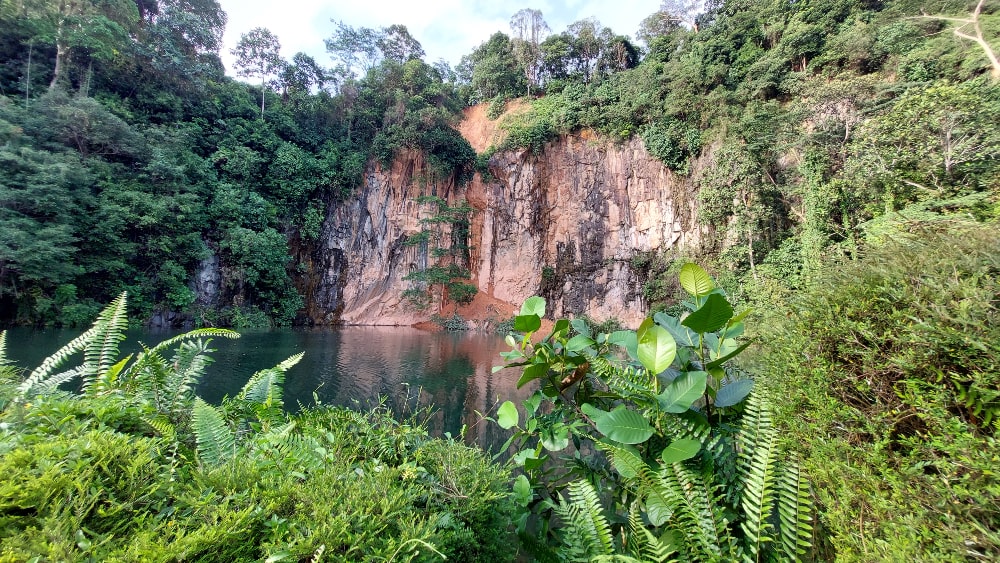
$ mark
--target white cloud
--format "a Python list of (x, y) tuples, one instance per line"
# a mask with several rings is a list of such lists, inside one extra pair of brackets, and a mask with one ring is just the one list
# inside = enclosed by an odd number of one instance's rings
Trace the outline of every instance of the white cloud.
[[(443, 58), (453, 65), (496, 31), (509, 32), (509, 18), (524, 5), (498, 3), (485, 0), (446, 0), (425, 2), (396, 0), (372, 0), (332, 4), (319, 0), (286, 0), (279, 2), (259, 0), (219, 0), (229, 17), (221, 55), (227, 69), (231, 69), (233, 58), (229, 52), (243, 34), (256, 27), (266, 27), (281, 39), (283, 57), (290, 59), (296, 52), (305, 52), (324, 65), (331, 62), (325, 50), (324, 40), (335, 30), (331, 20), (340, 20), (351, 26), (383, 27), (395, 24), (405, 24), (410, 32), (424, 46), (429, 63)], [(617, 33), (634, 37), (640, 21), (658, 8), (660, 0), (620, 0), (612, 2), (597, 0), (545, 0), (534, 2), (531, 7), (540, 10), (554, 32), (561, 32), (571, 23), (587, 17), (595, 17)]]

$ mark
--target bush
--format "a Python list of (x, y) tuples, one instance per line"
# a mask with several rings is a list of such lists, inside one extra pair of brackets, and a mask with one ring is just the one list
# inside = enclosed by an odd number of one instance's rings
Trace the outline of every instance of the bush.
[(904, 224), (882, 244), (865, 249), (858, 261), (830, 262), (807, 289), (773, 319), (774, 327), (763, 335), (767, 383), (785, 394), (779, 415), (791, 443), (801, 444), (805, 467), (813, 477), (831, 546), (843, 560), (983, 560), (1000, 558), (1000, 480), (997, 476), (996, 433), (1000, 411), (1000, 230), (997, 226), (950, 222)]
[[(301, 354), (253, 375), (237, 396), (224, 399), (220, 407), (209, 405), (193, 394), (211, 352), (204, 338), (239, 336), (222, 329), (202, 329), (177, 336), (120, 360), (117, 346), (125, 337), (127, 303), (124, 293), (99, 315), (92, 328), (47, 359), (25, 381), (18, 381), (5, 359), (4, 333), (0, 332), (0, 504), (0, 561), (258, 561), (332, 560), (367, 561), (406, 560), (504, 561), (513, 559), (514, 545), (506, 530), (512, 511), (506, 473), (479, 452), (453, 440), (433, 440), (419, 423), (394, 421), (386, 408), (364, 413), (316, 406), (292, 417), (283, 411), (281, 392), (285, 372), (299, 361)], [(81, 352), (84, 364), (55, 374), (60, 365)], [(79, 377), (79, 394), (59, 390), (59, 386)]]

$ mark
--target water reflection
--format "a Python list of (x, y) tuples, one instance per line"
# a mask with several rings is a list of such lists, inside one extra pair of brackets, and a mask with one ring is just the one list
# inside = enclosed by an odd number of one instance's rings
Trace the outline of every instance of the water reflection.
[[(285, 401), (290, 410), (313, 404), (315, 395), (323, 404), (369, 408), (383, 396), (395, 413), (413, 413), (418, 407), (433, 406), (434, 412), (426, 422), (432, 434), (441, 435), (448, 432), (455, 436), (466, 426), (466, 441), (495, 452), (509, 435), (494, 424), (482, 422), (478, 413), (491, 413), (499, 401), (510, 399), (518, 402), (528, 396), (529, 390), (516, 390), (518, 374), (513, 369), (492, 373), (492, 366), (500, 362), (499, 353), (507, 348), (502, 339), (494, 335), (435, 333), (400, 327), (346, 327), (338, 329), (317, 329), (246, 332), (236, 341), (217, 338), (212, 341), (214, 363), (210, 364), (197, 392), (207, 401), (218, 402), (224, 395), (235, 395), (256, 370), (272, 366), (297, 352), (305, 352), (304, 359), (286, 375)], [(31, 331), (14, 328), (8, 335), (8, 354), (21, 366), (32, 367), (79, 333), (71, 331)], [(127, 345), (140, 341), (150, 345), (174, 334), (163, 332), (130, 333)], [(136, 351), (123, 346), (123, 353)]]

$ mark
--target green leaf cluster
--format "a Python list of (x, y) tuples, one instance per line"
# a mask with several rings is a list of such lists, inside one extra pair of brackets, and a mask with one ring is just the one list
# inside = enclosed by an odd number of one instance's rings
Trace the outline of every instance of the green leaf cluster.
[(513, 349), (502, 354), (507, 366), (522, 370), (518, 386), (541, 384), (520, 410), (510, 400), (499, 407), (496, 424), (515, 431), (504, 449), (513, 448), (513, 461), (525, 472), (514, 487), (522, 511), (517, 526), (526, 547), (538, 557), (569, 561), (616, 560), (628, 561), (657, 560), (796, 560), (812, 556), (812, 497), (799, 466), (783, 451), (763, 394), (752, 394), (753, 381), (731, 363), (750, 343), (740, 341), (747, 310), (737, 315), (723, 292), (700, 266), (687, 263), (680, 271), (679, 282), (688, 295), (687, 314), (680, 318), (659, 314), (644, 321), (637, 330), (595, 334), (585, 321), (557, 319), (550, 334), (539, 340), (535, 335), (545, 314), (545, 300), (536, 296), (525, 301), (507, 341)]
[[(61, 561), (195, 559), (206, 561), (299, 561), (325, 557), (355, 561), (415, 560), (510, 561), (515, 553), (508, 526), (512, 511), (506, 472), (480, 452), (452, 440), (432, 439), (416, 420), (395, 421), (385, 407), (363, 412), (320, 406), (289, 415), (282, 409), (281, 390), (285, 373), (299, 361), (301, 354), (253, 375), (238, 395), (212, 406), (196, 396), (193, 390), (209, 359), (208, 336), (236, 338), (237, 334), (223, 329), (198, 329), (121, 359), (117, 349), (127, 325), (124, 294), (99, 315), (92, 328), (45, 361), (24, 379), (5, 361), (5, 333), (0, 332), (0, 469), (5, 477), (0, 485), (0, 560), (54, 560)], [(79, 392), (64, 391), (59, 385), (79, 381)], [(64, 366), (77, 354), (83, 362), (66, 370)]]

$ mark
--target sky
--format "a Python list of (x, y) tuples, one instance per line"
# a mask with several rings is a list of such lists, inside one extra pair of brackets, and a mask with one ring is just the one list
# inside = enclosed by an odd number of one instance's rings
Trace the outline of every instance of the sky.
[(658, 9), (661, 0), (533, 0), (531, 4), (509, 3), (486, 0), (353, 0), (349, 2), (324, 0), (218, 0), (228, 17), (221, 56), (229, 75), (233, 74), (231, 49), (237, 44), (241, 35), (256, 27), (265, 27), (278, 37), (282, 46), (282, 56), (289, 60), (296, 52), (304, 52), (314, 57), (319, 64), (326, 66), (333, 64), (325, 49), (324, 40), (331, 35), (335, 27), (331, 20), (342, 21), (349, 26), (379, 28), (402, 23), (422, 45), (426, 53), (425, 60), (431, 63), (443, 58), (454, 67), (463, 55), (468, 54), (497, 30), (510, 34), (509, 20), (514, 13), (523, 8), (539, 9), (554, 33), (563, 32), (569, 24), (584, 18), (595, 17), (605, 26), (620, 34), (634, 38), (640, 22)]

